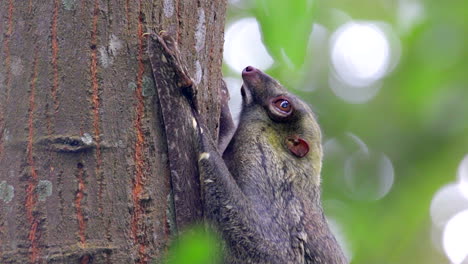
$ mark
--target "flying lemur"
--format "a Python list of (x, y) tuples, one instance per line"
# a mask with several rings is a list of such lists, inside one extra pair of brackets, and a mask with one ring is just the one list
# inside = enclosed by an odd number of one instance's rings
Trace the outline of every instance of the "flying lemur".
[(199, 153), (198, 167), (205, 219), (215, 227), (222, 235), (226, 249), (224, 263), (231, 264), (249, 263), (340, 264), (348, 263), (342, 251), (330, 230), (324, 216), (320, 198), (320, 175), (322, 160), (321, 131), (309, 106), (288, 91), (270, 76), (251, 66), (246, 67), (242, 73), (243, 83), (241, 90), (243, 103), (238, 128), (234, 127), (227, 104), (229, 96), (225, 87), (221, 90), (226, 92), (220, 97), (221, 109), (219, 140), (215, 142), (198, 113), (195, 84), (191, 79), (178, 50), (177, 45), (168, 32), (163, 31), (158, 34), (151, 34), (149, 54), (155, 80), (161, 80), (171, 75), (174, 83), (170, 85), (164, 81), (157, 83), (158, 96), (165, 101), (161, 111), (172, 117), (165, 125), (167, 133), (177, 125), (182, 117), (170, 115), (174, 112), (168, 105), (177, 105), (180, 93), (169, 90), (178, 87), (188, 100), (192, 110), (195, 148)]
[(226, 246), (224, 263), (293, 263), (297, 264), (306, 263), (343, 264), (348, 262), (329, 228), (323, 213), (320, 196), (320, 175), (322, 160), (321, 132), (314, 115), (308, 105), (289, 92), (273, 78), (249, 65), (242, 72), (243, 84), (241, 88), (242, 100), (242, 108), (238, 127), (234, 129), (226, 105), (228, 97), (224, 96), (221, 118), (221, 129), (236, 130), (232, 133), (221, 130), (219, 144), (215, 143), (194, 110), (194, 125), (196, 135), (199, 139), (199, 159), (198, 163), (203, 197), (205, 218), (215, 226), (221, 234)]

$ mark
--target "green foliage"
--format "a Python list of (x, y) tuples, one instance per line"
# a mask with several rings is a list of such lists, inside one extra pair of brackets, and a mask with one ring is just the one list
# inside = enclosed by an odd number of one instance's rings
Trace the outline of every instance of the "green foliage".
[(255, 0), (256, 6), (254, 11), (262, 29), (263, 37), (268, 46), (270, 52), (274, 59), (289, 67), (291, 71), (299, 69), (304, 63), (308, 37), (311, 32), (311, 28), (315, 6), (315, 1), (295, 1), (273, 0)]
[(165, 264), (198, 264), (217, 263), (221, 263), (221, 244), (219, 239), (214, 232), (207, 230), (202, 226), (196, 226), (186, 231), (172, 243)]

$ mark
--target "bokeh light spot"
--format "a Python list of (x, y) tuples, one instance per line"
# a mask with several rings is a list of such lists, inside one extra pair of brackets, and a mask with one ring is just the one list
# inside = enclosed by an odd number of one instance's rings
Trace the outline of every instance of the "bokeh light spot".
[(397, 18), (397, 22), (399, 29), (402, 33), (409, 33), (413, 28), (416, 25), (422, 21), (424, 17), (424, 7), (422, 3), (418, 0), (398, 0)]
[(464, 210), (453, 217), (449, 220), (444, 230), (443, 237), (443, 245), (445, 252), (451, 261), (456, 264), (468, 263), (468, 210)]
[(224, 47), (224, 58), (227, 65), (235, 71), (239, 73), (247, 66), (251, 65), (261, 70), (265, 70), (271, 66), (274, 62), (272, 58), (268, 53), (261, 39), (261, 35), (258, 22), (255, 18), (243, 18), (230, 25), (226, 32)]
[(374, 97), (378, 92), (382, 86), (381, 82), (375, 82), (367, 86), (359, 87), (354, 87), (342, 81), (335, 73), (331, 73), (329, 77), (329, 85), (332, 90), (335, 94), (337, 96), (349, 103), (357, 104), (364, 103), (368, 101)]
[(382, 22), (358, 22), (354, 21), (343, 24), (333, 33), (330, 39), (330, 49), (331, 71), (329, 77), (328, 83), (333, 92), (342, 99), (350, 103), (365, 103), (374, 97), (380, 89), (382, 85), (382, 78), (395, 68), (400, 56), (400, 41), (393, 31), (391, 26)]
[(346, 238), (345, 234), (342, 227), (335, 219), (328, 217), (326, 218), (329, 225), (330, 229), (332, 232), (341, 248), (342, 248), (343, 252), (349, 262), (352, 258), (352, 252), (350, 248), (349, 243)]
[(345, 176), (345, 184), (349, 191), (349, 193), (353, 198), (361, 200), (378, 200), (387, 195), (393, 185), (394, 179), (394, 169), (392, 163), (388, 157), (382, 153), (378, 154), (372, 153), (367, 153), (361, 150), (352, 154), (345, 162), (345, 166), (344, 170)]
[(460, 164), (458, 168), (457, 176), (459, 181), (461, 191), (468, 200), (468, 155), (466, 155)]
[(331, 41), (331, 55), (333, 67), (340, 78), (350, 85), (361, 87), (366, 86), (382, 77), (386, 72), (390, 59), (390, 45), (385, 34), (379, 27), (372, 23), (366, 22), (352, 22), (342, 25), (333, 35)]
[(451, 217), (452, 217), (457, 213), (463, 210), (468, 209), (468, 201), (463, 195), (459, 184), (452, 183), (444, 186), (435, 194), (432, 200), (430, 208), (430, 214), (433, 222), (435, 226), (439, 227), (443, 227)]
[(323, 83), (323, 76), (327, 76), (328, 72), (328, 68), (323, 66), (329, 64), (328, 48), (329, 36), (330, 34), (328, 30), (324, 25), (315, 23), (313, 24), (311, 33), (308, 40), (307, 57), (311, 59), (305, 61), (303, 68), (308, 70), (301, 75), (303, 80), (300, 85), (298, 85), (294, 88), (304, 91), (310, 92), (324, 86)]
[(239, 119), (240, 113), (242, 109), (242, 97), (240, 91), (242, 84), (242, 80), (238, 78), (226, 77), (224, 79), (226, 83), (230, 95), (229, 106), (230, 110), (233, 120), (236, 125), (237, 126)]

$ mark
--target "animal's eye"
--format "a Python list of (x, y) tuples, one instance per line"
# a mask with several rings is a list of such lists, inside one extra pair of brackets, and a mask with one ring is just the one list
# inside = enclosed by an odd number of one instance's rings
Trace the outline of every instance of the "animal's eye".
[(281, 95), (270, 99), (268, 107), (268, 113), (270, 117), (271, 118), (276, 121), (283, 121), (288, 119), (292, 114), (294, 110), (294, 105), (292, 101), (287, 96)]
[(273, 103), (276, 109), (285, 114), (289, 114), (290, 113), (292, 109), (292, 105), (291, 104), (286, 98), (280, 97), (273, 101)]

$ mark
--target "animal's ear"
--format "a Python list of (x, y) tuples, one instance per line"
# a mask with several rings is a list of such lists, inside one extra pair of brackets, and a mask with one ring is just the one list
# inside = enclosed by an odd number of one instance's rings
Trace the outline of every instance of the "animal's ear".
[(297, 136), (291, 136), (286, 139), (286, 145), (290, 152), (294, 155), (299, 158), (306, 156), (309, 151), (309, 145), (307, 141), (303, 139), (296, 135)]

